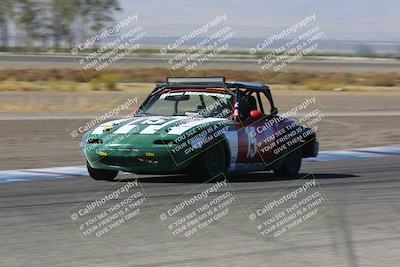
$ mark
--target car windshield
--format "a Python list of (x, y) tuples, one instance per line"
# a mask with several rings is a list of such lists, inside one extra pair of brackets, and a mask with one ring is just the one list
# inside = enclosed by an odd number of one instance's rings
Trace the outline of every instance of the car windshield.
[(223, 92), (207, 90), (173, 90), (161, 93), (153, 96), (147, 104), (143, 108), (142, 114), (150, 116), (154, 115), (175, 116), (188, 116), (211, 117), (221, 117), (225, 118), (230, 116), (232, 108), (231, 107), (231, 103), (232, 95)]

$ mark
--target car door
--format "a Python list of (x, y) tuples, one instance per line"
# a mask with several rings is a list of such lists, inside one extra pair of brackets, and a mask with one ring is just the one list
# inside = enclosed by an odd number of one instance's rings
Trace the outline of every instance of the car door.
[(264, 116), (264, 117), (258, 120), (238, 127), (238, 137), (239, 141), (238, 158), (238, 163), (267, 163), (274, 160), (274, 148), (276, 147), (275, 140), (275, 129), (276, 125), (273, 121), (269, 120), (268, 116)]
[(271, 105), (267, 98), (261, 92), (254, 92), (250, 95), (257, 98), (257, 109), (262, 115), (259, 117), (253, 118), (243, 121), (238, 124), (238, 137), (239, 141), (238, 154), (238, 163), (264, 163), (267, 165), (276, 158), (274, 151), (277, 145), (276, 142), (276, 130), (280, 128), (280, 124), (276, 121), (276, 116), (272, 114), (267, 114), (270, 112), (264, 112), (264, 110), (270, 110)]

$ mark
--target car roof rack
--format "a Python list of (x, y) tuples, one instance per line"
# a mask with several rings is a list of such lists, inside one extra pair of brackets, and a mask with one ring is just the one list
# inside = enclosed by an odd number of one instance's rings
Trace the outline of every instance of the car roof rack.
[(166, 79), (166, 83), (169, 84), (173, 84), (182, 83), (186, 84), (201, 83), (225, 83), (225, 77), (221, 77), (223, 76), (219, 77), (167, 77)]
[(269, 91), (269, 87), (265, 84), (254, 82), (242, 82), (238, 81), (234, 82), (226, 82), (225, 77), (221, 76), (217, 76), (213, 77), (167, 77), (166, 83), (160, 84), (157, 85), (157, 88), (167, 89), (182, 88), (222, 88), (229, 89), (240, 88), (261, 91)]

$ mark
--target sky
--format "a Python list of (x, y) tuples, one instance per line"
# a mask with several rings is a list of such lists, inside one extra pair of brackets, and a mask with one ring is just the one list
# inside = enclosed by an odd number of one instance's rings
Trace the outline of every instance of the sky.
[(188, 33), (219, 15), (226, 14), (228, 19), (227, 24), (233, 28), (238, 37), (249, 38), (263, 38), (287, 28), (308, 15), (316, 14), (316, 24), (322, 28), (327, 39), (366, 40), (389, 40), (400, 41), (400, 21), (399, 17), (400, 1), (394, 0), (285, 0), (278, 1), (260, 0), (155, 0), (120, 0), (123, 11), (117, 15), (117, 19), (121, 19), (131, 14), (139, 14), (139, 24), (145, 29), (148, 36), (156, 36), (169, 37), (178, 36)]

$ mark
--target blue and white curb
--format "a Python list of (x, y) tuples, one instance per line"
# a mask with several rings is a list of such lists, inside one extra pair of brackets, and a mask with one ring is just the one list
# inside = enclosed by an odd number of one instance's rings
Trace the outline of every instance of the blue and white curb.
[[(3, 183), (40, 180), (49, 180), (88, 176), (86, 166), (73, 166), (69, 167), (58, 167), (34, 169), (27, 169), (4, 171), (0, 171), (0, 184)], [(389, 147), (372, 147), (366, 148), (345, 150), (325, 151), (319, 152), (319, 155), (315, 158), (308, 158), (304, 159), (304, 162), (318, 162), (353, 159), (368, 158), (376, 158), (390, 156), (400, 156), (400, 146), (393, 146)]]
[(390, 147), (372, 147), (356, 149), (345, 150), (325, 151), (320, 152), (316, 158), (308, 158), (304, 159), (304, 162), (320, 162), (324, 161), (345, 160), (349, 159), (372, 158), (376, 158), (390, 156), (400, 156), (400, 146), (392, 146)]
[(70, 167), (55, 167), (49, 168), (31, 169), (27, 169), (4, 171), (0, 171), (0, 184), (5, 183), (21, 181), (46, 180), (61, 179), (69, 177), (89, 176), (87, 171), (86, 166), (72, 166)]

